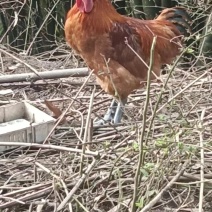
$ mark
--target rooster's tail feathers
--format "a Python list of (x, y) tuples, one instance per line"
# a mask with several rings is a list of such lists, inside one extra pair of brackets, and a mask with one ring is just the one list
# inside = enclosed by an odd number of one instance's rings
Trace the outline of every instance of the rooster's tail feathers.
[(187, 36), (192, 33), (191, 26), (191, 18), (185, 8), (181, 7), (176, 7), (174, 8), (168, 8), (164, 9), (161, 13), (157, 18), (157, 20), (167, 20), (173, 23), (181, 33), (182, 34), (186, 36)]

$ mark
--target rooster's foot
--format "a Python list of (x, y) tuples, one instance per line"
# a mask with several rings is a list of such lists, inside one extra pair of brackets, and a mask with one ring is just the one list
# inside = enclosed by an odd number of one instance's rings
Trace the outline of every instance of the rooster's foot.
[(115, 99), (113, 99), (109, 108), (103, 119), (99, 120), (96, 122), (94, 122), (94, 126), (99, 126), (107, 124), (107, 122), (114, 123), (112, 124), (116, 124), (120, 123), (123, 115), (123, 108), (127, 101), (125, 98), (125, 100), (121, 100), (118, 104)]

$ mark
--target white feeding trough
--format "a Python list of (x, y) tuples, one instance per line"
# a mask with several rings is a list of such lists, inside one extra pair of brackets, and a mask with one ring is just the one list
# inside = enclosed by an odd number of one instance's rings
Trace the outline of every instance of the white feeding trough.
[[(22, 142), (35, 143), (39, 143), (43, 142), (53, 127), (55, 122), (55, 119), (38, 109), (26, 102), (20, 102), (18, 103), (8, 104), (0, 107), (0, 142)], [(0, 152), (10, 149), (14, 148), (14, 146), (0, 146)]]

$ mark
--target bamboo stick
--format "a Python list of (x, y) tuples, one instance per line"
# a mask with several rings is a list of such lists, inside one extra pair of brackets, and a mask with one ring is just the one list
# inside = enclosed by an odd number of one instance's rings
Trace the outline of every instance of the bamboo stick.
[(0, 83), (6, 83), (17, 82), (30, 81), (34, 81), (42, 79), (54, 79), (58, 78), (75, 77), (83, 77), (88, 76), (89, 72), (88, 68), (76, 68), (74, 69), (68, 69), (54, 70), (50, 71), (38, 72), (39, 74), (39, 76), (34, 73), (28, 73), (16, 74), (6, 75), (0, 76)]

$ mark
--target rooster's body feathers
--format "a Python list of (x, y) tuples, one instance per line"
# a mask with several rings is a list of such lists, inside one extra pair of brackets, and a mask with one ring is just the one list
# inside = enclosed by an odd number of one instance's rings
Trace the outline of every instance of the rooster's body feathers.
[(129, 94), (135, 89), (141, 87), (146, 80), (148, 67), (150, 60), (150, 50), (154, 36), (158, 36), (154, 52), (154, 59), (152, 79), (155, 79), (155, 75), (160, 76), (161, 65), (171, 63), (176, 56), (180, 51), (183, 31), (187, 32), (187, 14), (185, 10), (181, 8), (165, 9), (157, 19), (153, 20), (141, 20), (119, 15), (107, 0), (94, 0), (94, 6), (90, 13), (83, 13), (78, 9), (76, 4), (70, 11), (67, 16), (65, 27), (66, 40), (82, 57), (90, 69), (94, 70), (98, 82), (105, 91), (114, 96), (116, 95), (121, 99), (126, 99)]

